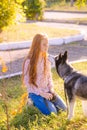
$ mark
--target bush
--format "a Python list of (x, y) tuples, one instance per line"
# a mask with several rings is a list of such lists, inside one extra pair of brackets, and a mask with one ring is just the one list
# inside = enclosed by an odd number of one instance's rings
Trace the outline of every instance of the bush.
[[(22, 8), (21, 4), (20, 7), (17, 3), (16, 4), (14, 0), (1, 0), (0, 3), (0, 31), (2, 31), (4, 27), (5, 27), (14, 23), (18, 21), (16, 20), (20, 20), (18, 19), (22, 17), (20, 16), (23, 14), (22, 10), (21, 6)], [(19, 15), (20, 13), (21, 15)]]
[(56, 4), (60, 5), (61, 3), (65, 3), (65, 1), (63, 0), (45, 0), (46, 2), (46, 7), (48, 7), (48, 8)]
[(24, 11), (26, 14), (27, 19), (34, 20), (42, 20), (43, 18), (44, 9), (45, 5), (45, 1), (43, 0), (27, 0), (23, 3)]
[[(38, 109), (33, 106), (28, 106), (30, 107), (26, 106), (25, 106), (23, 111), (22, 112), (22, 113), (17, 114), (13, 119), (11, 123), (11, 126), (15, 126), (13, 127), (20, 129), (20, 126), (26, 129), (27, 130), (31, 130), (34, 125), (35, 128), (36, 124), (38, 128), (38, 121), (39, 123), (40, 124), (42, 120), (41, 120), (43, 116), (39, 111)], [(38, 118), (37, 120), (35, 119)]]
[(4, 26), (6, 26), (13, 22), (13, 20), (15, 17), (15, 10), (14, 12), (15, 9), (14, 2), (12, 1), (9, 2), (8, 0), (4, 0), (0, 1), (0, 30), (2, 30)]

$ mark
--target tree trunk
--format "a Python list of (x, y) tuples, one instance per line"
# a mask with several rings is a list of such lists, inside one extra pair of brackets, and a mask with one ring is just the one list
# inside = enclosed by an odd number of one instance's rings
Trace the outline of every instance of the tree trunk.
[(73, 6), (74, 4), (74, 0), (70, 0), (70, 6)]

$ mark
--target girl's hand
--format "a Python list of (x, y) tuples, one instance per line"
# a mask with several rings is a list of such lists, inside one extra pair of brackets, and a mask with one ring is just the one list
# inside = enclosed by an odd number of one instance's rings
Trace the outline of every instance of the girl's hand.
[(48, 100), (52, 100), (53, 96), (53, 94), (49, 93), (41, 93), (41, 97), (42, 96)]
[(50, 93), (46, 93), (45, 96), (46, 99), (51, 100), (52, 100), (53, 96), (54, 95)]

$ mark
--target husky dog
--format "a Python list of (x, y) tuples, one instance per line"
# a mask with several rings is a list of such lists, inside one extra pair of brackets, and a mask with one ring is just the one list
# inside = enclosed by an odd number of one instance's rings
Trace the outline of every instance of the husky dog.
[(67, 102), (67, 98), (68, 96), (69, 109), (68, 118), (69, 120), (73, 117), (74, 113), (74, 108), (76, 97), (78, 97), (82, 99), (83, 100), (87, 100), (87, 76), (84, 75), (75, 70), (68, 62), (67, 59), (67, 52), (66, 50), (62, 56), (61, 53), (57, 56), (55, 56), (55, 64), (58, 75), (64, 80), (64, 88), (66, 100)]

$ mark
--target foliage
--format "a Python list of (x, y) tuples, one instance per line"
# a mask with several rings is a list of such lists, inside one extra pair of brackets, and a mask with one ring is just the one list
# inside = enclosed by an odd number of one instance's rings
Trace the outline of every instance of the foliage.
[(15, 5), (13, 0), (11, 2), (7, 0), (4, 0), (0, 1), (0, 29), (1, 29), (5, 26), (6, 26), (12, 23), (13, 21), (14, 18), (15, 20)]
[(82, 7), (80, 6), (85, 6), (87, 4), (87, 0), (77, 0), (76, 3), (76, 5), (80, 8)]
[(45, 1), (43, 0), (25, 0), (24, 4), (23, 2), (24, 12), (26, 13), (27, 19), (34, 20), (42, 20), (43, 19), (43, 15), (44, 11)]
[(18, 4), (22, 4), (25, 0), (16, 0), (14, 1)]
[(5, 63), (1, 57), (0, 58), (0, 62), (2, 66), (2, 71), (3, 73), (7, 72), (8, 69)]
[[(67, 116), (66, 112), (60, 112), (56, 115), (52, 113), (50, 116), (46, 116), (41, 113), (40, 112), (38, 109), (33, 106), (29, 106), (25, 105), (26, 103), (26, 99), (27, 95), (26, 90), (24, 87), (21, 87), (21, 77), (19, 76), (8, 79), (6, 79), (4, 80), (6, 87), (6, 93), (8, 101), (7, 103), (8, 107), (10, 130), (47, 130), (79, 130), (86, 130), (87, 128), (87, 118), (84, 117), (82, 113), (81, 104), (82, 103), (78, 100), (77, 99), (77, 104), (75, 110), (76, 113), (75, 114), (74, 120), (68, 121), (67, 120)], [(53, 78), (54, 84), (54, 88), (59, 95), (64, 99), (63, 80), (60, 79), (57, 74), (55, 70), (56, 69), (52, 69)], [(2, 102), (2, 98), (0, 98), (0, 130), (6, 130), (6, 121), (5, 106), (3, 100)], [(81, 63), (74, 63), (73, 66), (78, 69), (78, 70), (84, 72), (82, 73), (87, 74), (86, 69), (87, 71), (87, 62), (83, 62)], [(0, 82), (0, 93), (2, 93), (1, 89), (2, 90), (3, 89), (1, 81)], [(12, 113), (16, 111), (16, 115), (15, 113)], [(20, 110), (22, 111), (19, 111)]]
[[(1, 127), (0, 129), (5, 129), (10, 130), (10, 123), (11, 115), (15, 115), (14, 114), (13, 111), (11, 114), (10, 112), (10, 107), (11, 107), (9, 103), (10, 98), (8, 97), (11, 97), (12, 99), (13, 94), (12, 96), (13, 92), (13, 90), (11, 95), (10, 89), (7, 88), (6, 80), (4, 79), (2, 79), (1, 82), (0, 87), (1, 85), (0, 90), (0, 104), (2, 104), (2, 108), (4, 112), (4, 114), (5, 114), (3, 119), (0, 119), (0, 123)], [(22, 109), (22, 108), (26, 103), (27, 98), (27, 94), (25, 93), (24, 93), (21, 98), (20, 106), (19, 107), (17, 113), (21, 113)], [(4, 73), (8, 71), (8, 68), (5, 63), (3, 59), (0, 57), (0, 63), (2, 68), (1, 69), (2, 73)]]
[(64, 1), (62, 0), (44, 0), (46, 1), (46, 5), (47, 7), (51, 7), (52, 5), (56, 3), (59, 4)]
[[(4, 110), (6, 117), (5, 121), (6, 120), (5, 122), (7, 130), (9, 130), (9, 118), (8, 105), (8, 99), (6, 91), (6, 86), (4, 82), (3, 81), (3, 85), (2, 88), (3, 86), (2, 93), (0, 93), (0, 97), (2, 98), (1, 102), (2, 101), (3, 110)], [(8, 69), (5, 63), (1, 57), (0, 60), (2, 67), (2, 72), (4, 73), (8, 71)]]
[(17, 114), (22, 112), (23, 107), (27, 104), (27, 99), (28, 95), (29, 94), (25, 93), (21, 96), (21, 99), (19, 107), (13, 111), (12, 112), (11, 114), (14, 116), (17, 115)]
[[(16, 77), (18, 78), (4, 79), (3, 78), (0, 82), (0, 91), (1, 95), (0, 100), (0, 113), (1, 111), (0, 115), (3, 115), (1, 116), (0, 117), (0, 130), (7, 130), (5, 129), (9, 130), (10, 128), (10, 122), (11, 120), (16, 114), (21, 113), (23, 105), (25, 105), (26, 101), (26, 94), (24, 90), (24, 88), (19, 87), (21, 84), (19, 82), (20, 77)], [(19, 80), (16, 80), (17, 79)], [(17, 82), (14, 82), (15, 81)]]
[(1, 0), (0, 3), (0, 30), (1, 32), (3, 28), (7, 26), (17, 22), (21, 20), (19, 19), (22, 19), (24, 16), (24, 14), (22, 10), (22, 6), (16, 3), (15, 4), (15, 0)]
[(87, 4), (87, 0), (45, 0), (47, 4), (47, 8), (48, 7), (52, 6), (56, 4), (61, 5), (65, 5), (69, 6), (69, 2), (71, 6), (75, 5), (79, 8), (86, 5)]

